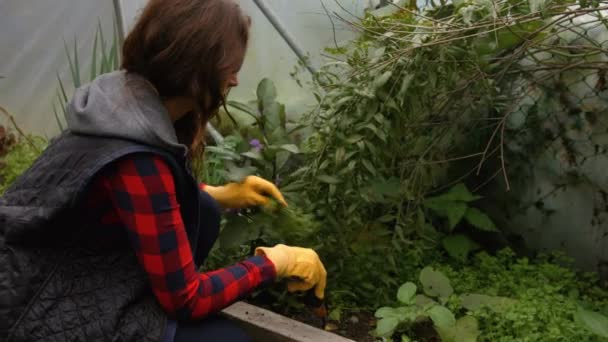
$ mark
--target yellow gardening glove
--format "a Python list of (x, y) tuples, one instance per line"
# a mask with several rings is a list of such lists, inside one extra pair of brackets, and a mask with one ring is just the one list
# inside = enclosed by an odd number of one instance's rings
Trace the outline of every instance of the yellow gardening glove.
[(314, 250), (304, 248), (287, 246), (282, 244), (279, 244), (274, 247), (260, 247), (256, 248), (255, 255), (265, 255), (274, 264), (278, 278), (290, 278), (287, 285), (289, 292), (300, 291), (307, 291), (313, 288), (316, 296), (323, 301), (326, 284), (327, 273), (318, 255)]
[(284, 206), (288, 206), (283, 196), (274, 184), (259, 177), (254, 176), (250, 176), (245, 178), (243, 182), (239, 183), (232, 183), (222, 186), (213, 186), (205, 185), (204, 190), (224, 207), (232, 209), (240, 209), (255, 206), (264, 206), (268, 204), (270, 200), (269, 196), (273, 197)]

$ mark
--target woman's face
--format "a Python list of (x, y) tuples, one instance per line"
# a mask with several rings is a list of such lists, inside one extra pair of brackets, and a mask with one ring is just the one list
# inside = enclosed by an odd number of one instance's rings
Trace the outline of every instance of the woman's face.
[(238, 75), (239, 69), (235, 71), (231, 72), (223, 87), (223, 95), (226, 96), (230, 90), (230, 89), (239, 85)]

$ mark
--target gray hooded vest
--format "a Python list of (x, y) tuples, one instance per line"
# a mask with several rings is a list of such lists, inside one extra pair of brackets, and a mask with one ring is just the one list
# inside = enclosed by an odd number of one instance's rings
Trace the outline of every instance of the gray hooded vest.
[(199, 220), (199, 191), (185, 159), (187, 148), (178, 142), (168, 114), (151, 86), (139, 76), (117, 72), (102, 76), (78, 90), (68, 107), (68, 130), (53, 141), (40, 157), (7, 191), (0, 199), (0, 341), (159, 341), (163, 333), (166, 317), (154, 298), (147, 280), (126, 237), (110, 239), (92, 218), (82, 214), (82, 201), (93, 178), (106, 166), (118, 159), (133, 153), (151, 153), (162, 157), (169, 165), (175, 179), (181, 211), (192, 248), (195, 253)]

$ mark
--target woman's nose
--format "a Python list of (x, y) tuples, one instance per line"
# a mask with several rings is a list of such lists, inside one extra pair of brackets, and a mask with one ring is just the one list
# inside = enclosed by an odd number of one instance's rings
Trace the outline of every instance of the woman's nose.
[(239, 85), (238, 75), (233, 75), (233, 76), (229, 78), (228, 86), (231, 87), (235, 87)]

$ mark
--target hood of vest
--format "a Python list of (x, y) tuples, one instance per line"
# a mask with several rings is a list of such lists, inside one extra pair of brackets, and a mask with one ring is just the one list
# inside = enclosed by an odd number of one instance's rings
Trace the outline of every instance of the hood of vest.
[(121, 71), (111, 73), (102, 75), (90, 83), (78, 88), (68, 106), (66, 116), (68, 128), (72, 133), (94, 136), (124, 139), (133, 141), (162, 149), (177, 155), (185, 156), (188, 151), (186, 145), (179, 144), (173, 124), (167, 111), (152, 85), (141, 76)]

